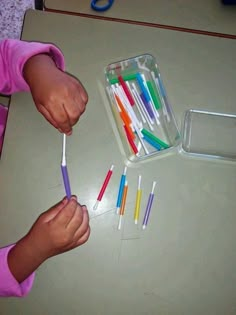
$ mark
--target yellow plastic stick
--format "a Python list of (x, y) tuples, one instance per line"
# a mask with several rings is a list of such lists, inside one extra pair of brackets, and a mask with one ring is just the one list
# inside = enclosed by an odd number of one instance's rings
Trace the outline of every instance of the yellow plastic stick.
[(137, 224), (139, 219), (140, 213), (141, 200), (142, 196), (141, 183), (141, 175), (139, 175), (138, 180), (138, 186), (136, 195), (136, 199), (134, 215), (135, 224)]

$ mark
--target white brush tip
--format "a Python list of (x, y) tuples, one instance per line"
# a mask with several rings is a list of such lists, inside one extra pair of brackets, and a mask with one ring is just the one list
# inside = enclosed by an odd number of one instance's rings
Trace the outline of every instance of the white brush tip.
[(99, 201), (97, 201), (94, 206), (93, 209), (94, 210), (96, 210), (98, 207)]
[(121, 230), (121, 227), (122, 217), (121, 215), (119, 219), (118, 230)]

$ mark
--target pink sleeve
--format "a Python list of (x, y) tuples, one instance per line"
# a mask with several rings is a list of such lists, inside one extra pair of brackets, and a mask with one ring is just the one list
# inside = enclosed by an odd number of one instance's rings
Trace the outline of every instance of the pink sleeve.
[(34, 42), (27, 42), (18, 40), (8, 39), (6, 40), (0, 41), (0, 93), (7, 95), (11, 94), (18, 91), (28, 91), (29, 88), (23, 77), (23, 69), (24, 65), (29, 58), (35, 55), (44, 53), (50, 55), (56, 64), (58, 68), (64, 71), (65, 67), (64, 58), (61, 52), (58, 48), (51, 44), (46, 44)]
[(10, 250), (14, 245), (13, 245), (8, 246), (3, 248), (0, 248), (0, 297), (23, 297), (27, 295), (30, 291), (32, 287), (34, 280), (34, 273), (31, 275), (25, 280), (20, 284), (18, 283), (11, 273), (8, 266), (8, 260), (7, 262), (8, 253)]

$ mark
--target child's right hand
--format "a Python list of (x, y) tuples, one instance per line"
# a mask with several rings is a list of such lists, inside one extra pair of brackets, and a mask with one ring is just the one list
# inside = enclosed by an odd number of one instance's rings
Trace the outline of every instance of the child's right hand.
[(80, 205), (77, 201), (76, 197), (73, 196), (69, 201), (65, 198), (59, 203), (48, 210), (39, 217), (32, 227), (27, 236), (31, 242), (41, 255), (45, 257), (46, 259), (55, 255), (68, 251), (85, 243), (88, 239), (90, 232), (88, 211), (86, 207)]
[(51, 57), (45, 54), (40, 54), (32, 57), (24, 64), (24, 78), (29, 86), (37, 109), (51, 124), (61, 132), (70, 135), (73, 127), (77, 122), (85, 110), (88, 99), (87, 93), (81, 82), (70, 75), (58, 69), (55, 63)]
[(64, 199), (59, 203), (54, 206), (47, 211), (40, 215), (26, 236), (19, 241), (10, 251), (8, 255), (8, 262), (9, 268), (15, 278), (19, 283), (25, 280), (33, 271), (37, 269), (39, 265), (47, 259), (58, 254), (68, 251), (85, 243), (88, 239), (90, 234), (89, 219), (87, 208), (78, 204), (76, 197), (72, 197), (70, 200)]

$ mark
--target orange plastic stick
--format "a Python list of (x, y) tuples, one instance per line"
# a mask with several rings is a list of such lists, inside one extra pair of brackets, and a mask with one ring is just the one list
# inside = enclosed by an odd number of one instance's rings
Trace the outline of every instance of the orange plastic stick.
[(120, 109), (122, 113), (123, 113), (126, 118), (127, 123), (130, 125), (132, 122), (128, 114), (127, 113), (127, 112), (122, 102), (117, 94), (113, 94), (115, 95), (115, 98)]
[(120, 211), (120, 215), (124, 215), (125, 211), (126, 198), (127, 198), (128, 187), (127, 180), (124, 187), (124, 189), (122, 199), (122, 201)]
[(130, 124), (129, 126), (125, 120), (125, 117), (124, 117), (122, 112), (120, 112), (120, 116), (124, 124), (124, 126), (129, 135), (129, 137), (133, 140), (135, 139), (135, 135), (130, 126)]

